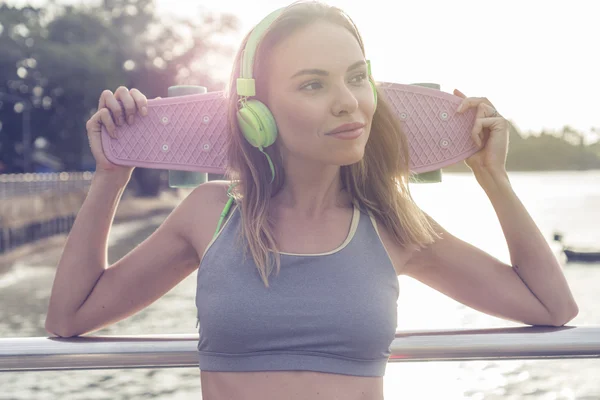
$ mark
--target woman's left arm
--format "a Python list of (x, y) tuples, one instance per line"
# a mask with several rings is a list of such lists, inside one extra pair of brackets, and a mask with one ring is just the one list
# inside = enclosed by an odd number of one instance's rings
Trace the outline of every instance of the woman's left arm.
[(506, 173), (474, 168), (473, 173), (487, 195), (497, 215), (507, 243), (514, 272), (520, 277), (523, 282), (544, 306), (552, 317), (555, 325), (564, 325), (577, 315), (578, 309), (559, 262), (542, 234), (532, 218), (513, 190)]
[(482, 149), (465, 161), (472, 171), (478, 182), (487, 195), (497, 215), (509, 249), (512, 267), (502, 263), (488, 254), (451, 235), (432, 220), (443, 237), (424, 250), (417, 251), (406, 267), (406, 275), (411, 276), (472, 307), (490, 314), (535, 325), (546, 325), (563, 326), (578, 314), (578, 309), (558, 260), (530, 215), (513, 190), (505, 167), (509, 136), (508, 122), (499, 115), (487, 98), (468, 98), (456, 89), (455, 94), (463, 98), (458, 113), (472, 107), (477, 109), (477, 119), (471, 135)]

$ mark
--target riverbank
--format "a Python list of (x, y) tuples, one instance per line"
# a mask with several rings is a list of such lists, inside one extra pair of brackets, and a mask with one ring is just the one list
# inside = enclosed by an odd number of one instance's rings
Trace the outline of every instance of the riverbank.
[[(135, 197), (129, 192), (124, 193), (115, 214), (113, 225), (163, 214), (167, 215), (189, 194), (189, 190), (170, 190), (161, 192), (159, 196), (151, 198)], [(16, 248), (0, 255), (0, 273), (4, 272), (20, 259), (34, 253), (43, 252), (48, 249), (62, 247), (67, 239), (67, 234), (57, 234)], [(13, 215), (0, 215), (0, 220), (15, 223), (17, 218), (21, 221), (39, 219), (44, 213), (44, 202), (36, 198), (37, 209), (32, 207), (28, 210), (23, 207), (18, 208), (18, 215), (14, 212), (15, 208), (13, 204)], [(71, 212), (76, 213), (85, 197), (74, 195), (64, 199), (56, 204), (66, 212), (75, 207)]]

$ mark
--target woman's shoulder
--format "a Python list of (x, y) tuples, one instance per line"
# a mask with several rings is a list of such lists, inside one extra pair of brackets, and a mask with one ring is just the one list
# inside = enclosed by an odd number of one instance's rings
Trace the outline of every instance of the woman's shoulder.
[(377, 235), (384, 247), (394, 267), (397, 276), (403, 274), (405, 265), (417, 249), (417, 246), (413, 245), (403, 245), (396, 238), (393, 232), (385, 223), (381, 218), (365, 208), (365, 213), (368, 214), (375, 229)]
[(211, 240), (218, 223), (221, 214), (229, 198), (228, 192), (231, 182), (224, 180), (214, 180), (203, 183), (190, 192), (180, 205), (187, 221), (188, 233), (197, 248), (201, 251)]
[(232, 182), (225, 180), (213, 180), (204, 183), (195, 188), (188, 196), (214, 205), (225, 204), (228, 199), (228, 190)]

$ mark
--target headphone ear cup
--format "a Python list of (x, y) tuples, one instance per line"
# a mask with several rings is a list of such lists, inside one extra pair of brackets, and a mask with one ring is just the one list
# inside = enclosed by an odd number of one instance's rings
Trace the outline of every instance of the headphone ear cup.
[(241, 131), (243, 135), (250, 144), (255, 147), (260, 147), (262, 139), (260, 124), (255, 115), (250, 109), (245, 106), (238, 110), (237, 115), (238, 124)]
[(238, 110), (237, 115), (238, 123), (243, 134), (247, 141), (254, 147), (267, 147), (271, 145), (275, 142), (277, 135), (277, 127), (273, 116), (268, 107), (261, 102), (253, 99), (247, 101), (245, 106)]

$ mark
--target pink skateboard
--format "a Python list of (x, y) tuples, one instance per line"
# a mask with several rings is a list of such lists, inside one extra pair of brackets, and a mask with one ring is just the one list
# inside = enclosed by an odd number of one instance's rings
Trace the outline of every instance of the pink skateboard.
[[(224, 92), (211, 92), (203, 94), (197, 94), (148, 100), (148, 116), (136, 118), (134, 124), (117, 127), (118, 139), (112, 139), (103, 126), (102, 143), (106, 157), (115, 164), (136, 167), (224, 174), (226, 166), (225, 142), (226, 136), (226, 100)], [(415, 174), (434, 171), (461, 161), (472, 155), (479, 150), (470, 134), (475, 122), (476, 110), (470, 109), (460, 114), (454, 112), (463, 99), (457, 96), (432, 88), (398, 83), (378, 82), (380, 101), (383, 97), (392, 108), (408, 138), (410, 171)]]

